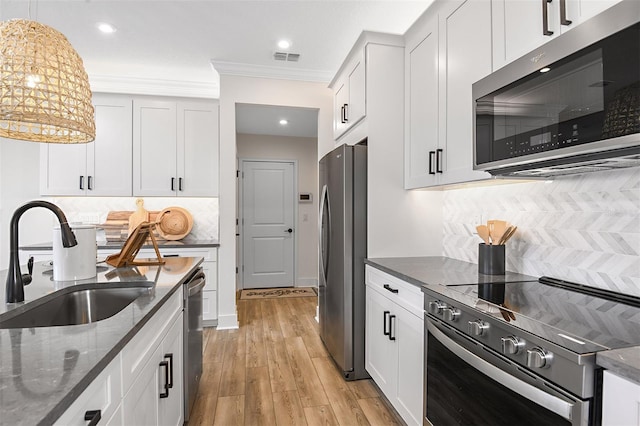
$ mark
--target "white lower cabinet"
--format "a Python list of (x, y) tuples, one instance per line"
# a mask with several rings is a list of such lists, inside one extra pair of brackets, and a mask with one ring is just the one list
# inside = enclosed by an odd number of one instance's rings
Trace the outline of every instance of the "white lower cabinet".
[(366, 297), (365, 365), (367, 371), (406, 423), (410, 425), (422, 425), (423, 389), (423, 317), (416, 312), (415, 301), (422, 304), (422, 294), (418, 288), (367, 266)]
[(86, 425), (90, 419), (84, 416), (99, 410), (100, 424), (115, 425), (182, 425), (184, 416), (183, 367), (183, 293), (180, 288), (173, 294), (113, 360), (84, 391), (55, 423), (57, 425)]
[(118, 417), (122, 395), (121, 378), (121, 358), (119, 354), (93, 381), (86, 389), (64, 413), (55, 423), (55, 425), (67, 426), (76, 425), (86, 426), (88, 420), (85, 420), (85, 415), (91, 417), (97, 414), (102, 419), (100, 423), (107, 419), (114, 424), (121, 424)]
[(183, 421), (183, 410), (182, 337), (183, 333), (182, 312), (173, 323), (168, 333), (154, 351), (137, 378), (133, 383), (123, 399), (122, 406), (124, 424), (139, 425), (181, 425)]
[(603, 375), (603, 393), (602, 426), (640, 426), (640, 384), (631, 381), (618, 376), (606, 370)]

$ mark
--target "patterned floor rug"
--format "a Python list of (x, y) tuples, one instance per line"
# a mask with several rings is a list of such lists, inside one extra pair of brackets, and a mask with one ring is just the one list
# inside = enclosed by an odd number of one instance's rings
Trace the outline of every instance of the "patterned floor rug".
[(256, 289), (246, 289), (241, 291), (240, 300), (289, 297), (316, 297), (317, 295), (315, 288), (309, 287), (293, 287), (289, 288), (278, 288)]

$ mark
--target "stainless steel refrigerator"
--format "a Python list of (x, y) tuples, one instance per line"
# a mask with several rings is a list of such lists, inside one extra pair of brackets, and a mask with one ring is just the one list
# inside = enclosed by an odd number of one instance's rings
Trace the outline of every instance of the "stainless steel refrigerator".
[(366, 256), (367, 208), (367, 147), (363, 145), (348, 146), (342, 145), (323, 157), (319, 162), (320, 202), (319, 311), (320, 337), (346, 380), (354, 380), (368, 377), (364, 367), (365, 301), (365, 285), (364, 260)]

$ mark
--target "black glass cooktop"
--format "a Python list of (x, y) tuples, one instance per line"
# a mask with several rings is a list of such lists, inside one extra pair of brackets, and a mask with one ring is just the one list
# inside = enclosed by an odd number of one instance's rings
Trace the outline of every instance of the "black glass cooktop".
[(540, 281), (514, 282), (503, 284), (483, 284), (446, 287), (446, 291), (438, 290), (442, 294), (468, 306), (473, 307), (495, 318), (555, 343), (580, 354), (640, 345), (640, 298), (581, 286), (543, 277)]

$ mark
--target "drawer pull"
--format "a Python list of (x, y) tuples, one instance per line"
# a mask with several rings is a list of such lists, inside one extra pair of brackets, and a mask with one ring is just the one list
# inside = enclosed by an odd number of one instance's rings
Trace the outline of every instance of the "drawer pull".
[(397, 289), (391, 288), (389, 284), (384, 284), (383, 288), (395, 294), (396, 294), (400, 291)]
[(98, 424), (98, 423), (101, 419), (101, 410), (90, 410), (85, 412), (84, 420), (89, 422), (87, 426), (94, 426)]

